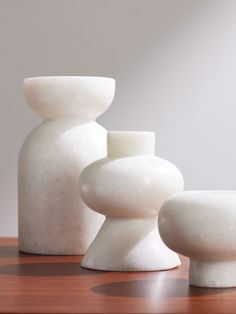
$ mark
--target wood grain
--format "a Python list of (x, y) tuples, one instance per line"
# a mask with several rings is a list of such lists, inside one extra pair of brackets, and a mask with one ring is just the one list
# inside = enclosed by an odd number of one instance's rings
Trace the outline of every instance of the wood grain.
[(17, 240), (8, 238), (0, 238), (0, 313), (102, 313), (204, 313), (236, 313), (236, 289), (205, 289), (189, 287), (187, 277), (187, 263), (184, 257), (182, 267), (170, 271), (130, 273), (101, 272), (83, 269), (80, 266), (81, 257), (75, 256), (41, 256), (18, 253)]

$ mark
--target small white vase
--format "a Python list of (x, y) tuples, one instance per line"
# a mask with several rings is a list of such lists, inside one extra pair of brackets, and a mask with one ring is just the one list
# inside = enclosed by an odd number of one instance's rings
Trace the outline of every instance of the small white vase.
[(163, 159), (154, 156), (155, 146), (155, 135), (151, 132), (108, 132), (108, 157), (95, 162), (84, 169), (80, 177), (80, 191), (84, 202), (96, 212), (106, 215), (106, 219), (97, 236), (83, 258), (82, 266), (91, 269), (114, 271), (144, 271), (169, 269), (180, 265), (179, 257), (173, 252), (167, 248), (160, 238), (157, 226), (157, 215), (161, 206), (166, 199), (175, 192), (183, 190), (183, 178), (179, 170), (171, 163)]
[(110, 105), (113, 99), (115, 86), (114, 80), (109, 78), (89, 77), (38, 77), (24, 80), (24, 90), (26, 99), (31, 108), (44, 119), (43, 123), (34, 129), (25, 140), (19, 155), (18, 167), (19, 223), (19, 249), (24, 252), (40, 254), (59, 254), (68, 255), (83, 254), (93, 240), (105, 217), (92, 211), (82, 201), (78, 193), (78, 178), (83, 168), (95, 160), (106, 156), (107, 149), (106, 130), (94, 121), (96, 117), (103, 113)]
[(174, 195), (166, 202), (161, 209), (158, 220), (161, 237), (168, 247), (181, 254), (190, 257), (189, 277), (190, 285), (202, 287), (220, 288), (236, 286), (236, 244), (235, 240), (236, 236), (236, 191), (188, 191)]

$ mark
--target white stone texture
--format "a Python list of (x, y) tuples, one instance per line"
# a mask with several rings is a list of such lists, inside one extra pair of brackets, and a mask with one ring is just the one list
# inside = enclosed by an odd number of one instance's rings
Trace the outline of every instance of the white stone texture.
[(120, 132), (108, 132), (108, 157), (95, 162), (84, 169), (80, 177), (80, 191), (84, 202), (96, 212), (106, 215), (106, 219), (94, 241), (86, 253), (82, 262), (82, 266), (93, 269), (113, 271), (144, 271), (169, 269), (180, 265), (179, 257), (165, 246), (159, 235), (157, 225), (157, 217), (160, 207), (169, 196), (176, 192), (183, 190), (183, 178), (179, 170), (171, 163), (163, 159), (154, 156), (155, 146), (155, 135), (151, 132)]
[(192, 286), (220, 288), (236, 286), (236, 191), (187, 191), (182, 193), (178, 193), (170, 198), (163, 206), (159, 215), (159, 224), (160, 234), (163, 240), (169, 248), (183, 255), (190, 257), (189, 280)]
[(24, 84), (25, 97), (32, 109), (45, 120), (30, 133), (24, 142), (19, 155), (18, 167), (19, 209), (19, 250), (30, 253), (55, 255), (60, 254), (66, 255), (83, 254), (91, 243), (104, 220), (103, 216), (96, 213), (87, 207), (82, 200), (78, 192), (78, 179), (83, 168), (92, 162), (105, 156), (107, 152), (107, 133), (105, 129), (93, 120), (102, 113), (110, 106), (113, 99), (115, 87), (115, 81), (109, 78), (89, 77), (41, 77), (25, 79)]

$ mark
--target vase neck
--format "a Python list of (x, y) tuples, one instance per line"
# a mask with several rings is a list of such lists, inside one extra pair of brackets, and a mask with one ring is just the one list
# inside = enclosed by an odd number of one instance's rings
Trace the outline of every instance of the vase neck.
[(50, 118), (45, 118), (43, 119), (43, 123), (69, 123), (69, 124), (71, 123), (77, 125), (82, 125), (84, 124), (96, 122), (96, 120), (91, 120), (89, 121), (78, 118), (68, 117), (60, 117), (58, 118), (54, 118), (56, 119)]
[(151, 156), (155, 155), (155, 132), (135, 132), (117, 131), (113, 131), (108, 133), (108, 156), (113, 157), (126, 157), (130, 156), (151, 155)]

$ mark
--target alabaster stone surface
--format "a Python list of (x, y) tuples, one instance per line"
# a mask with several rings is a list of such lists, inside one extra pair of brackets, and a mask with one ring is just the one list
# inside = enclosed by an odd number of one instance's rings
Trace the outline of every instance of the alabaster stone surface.
[(137, 271), (160, 270), (174, 268), (180, 264), (179, 257), (165, 246), (159, 235), (157, 225), (157, 217), (160, 207), (167, 198), (175, 192), (183, 190), (183, 178), (179, 170), (171, 163), (163, 159), (154, 156), (155, 146), (155, 137), (153, 132), (108, 132), (108, 157), (102, 159), (93, 163), (84, 169), (80, 177), (80, 193), (85, 203), (95, 211), (105, 215), (106, 219), (97, 236), (86, 253), (81, 266), (93, 269), (113, 271)]
[(19, 249), (25, 252), (43, 254), (84, 254), (96, 235), (105, 217), (88, 208), (84, 203), (78, 193), (78, 179), (83, 168), (92, 162), (105, 156), (107, 152), (107, 133), (105, 129), (93, 120), (105, 111), (112, 102), (115, 87), (114, 80), (109, 78), (89, 77), (40, 77), (25, 79), (24, 84), (24, 90), (26, 99), (31, 108), (45, 120), (30, 133), (24, 142), (19, 155), (18, 167), (19, 211)]
[(158, 218), (161, 237), (168, 247), (177, 252), (190, 258), (189, 278), (190, 284), (194, 286), (219, 288), (222, 287), (231, 287), (236, 286), (236, 191), (188, 191), (172, 196), (162, 207)]

